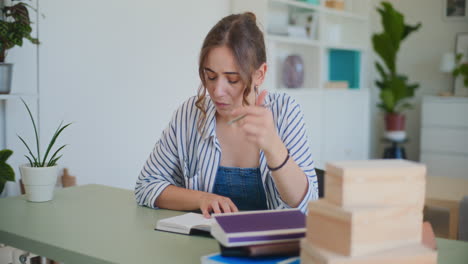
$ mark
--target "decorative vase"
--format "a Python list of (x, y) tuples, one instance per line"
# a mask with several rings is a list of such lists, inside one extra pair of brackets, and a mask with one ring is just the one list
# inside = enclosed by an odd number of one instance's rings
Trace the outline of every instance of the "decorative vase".
[(0, 94), (9, 94), (11, 90), (11, 84), (12, 76), (13, 64), (9, 63), (0, 63)]
[(298, 88), (302, 86), (304, 81), (304, 64), (301, 56), (297, 55), (289, 55), (285, 60), (283, 66), (283, 76), (282, 74), (283, 84), (288, 88)]
[(405, 115), (396, 113), (387, 113), (385, 116), (385, 137), (390, 140), (393, 141), (402, 141), (406, 139), (405, 124)]
[(30, 167), (28, 163), (20, 166), (21, 177), (24, 185), (27, 200), (33, 202), (42, 202), (49, 201), (53, 199), (54, 189), (57, 181), (58, 171), (58, 167), (57, 165), (49, 167)]

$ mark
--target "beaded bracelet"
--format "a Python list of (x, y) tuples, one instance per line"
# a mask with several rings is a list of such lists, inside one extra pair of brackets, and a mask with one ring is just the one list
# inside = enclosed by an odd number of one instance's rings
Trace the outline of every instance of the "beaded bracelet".
[(287, 149), (287, 153), (288, 152), (286, 157), (282, 164), (277, 167), (273, 168), (272, 168), (267, 164), (268, 169), (271, 171), (276, 171), (280, 169), (286, 164), (289, 159), (290, 155), (289, 149)]

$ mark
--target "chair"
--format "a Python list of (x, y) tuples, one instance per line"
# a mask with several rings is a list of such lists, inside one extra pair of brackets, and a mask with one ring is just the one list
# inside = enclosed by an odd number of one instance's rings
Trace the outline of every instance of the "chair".
[(319, 198), (323, 198), (325, 193), (324, 192), (324, 179), (325, 171), (321, 169), (315, 168), (316, 173), (317, 177), (318, 184)]
[(468, 196), (464, 196), (460, 204), (459, 213), (459, 227), (458, 231), (459, 231), (458, 235), (458, 239), (463, 241), (467, 241), (468, 243)]

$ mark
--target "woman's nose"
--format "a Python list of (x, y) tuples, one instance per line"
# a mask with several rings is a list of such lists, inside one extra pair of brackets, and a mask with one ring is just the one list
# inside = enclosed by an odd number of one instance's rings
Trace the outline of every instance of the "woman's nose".
[(214, 86), (214, 90), (213, 92), (217, 97), (225, 95), (226, 91), (226, 85), (222, 78), (218, 78)]

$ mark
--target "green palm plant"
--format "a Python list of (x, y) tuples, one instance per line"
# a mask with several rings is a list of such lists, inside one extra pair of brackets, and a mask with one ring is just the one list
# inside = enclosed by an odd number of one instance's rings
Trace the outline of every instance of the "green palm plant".
[(412, 33), (416, 31), (421, 27), (421, 22), (414, 26), (406, 25), (403, 14), (394, 9), (390, 3), (386, 2), (382, 2), (382, 6), (376, 10), (380, 13), (383, 27), (383, 32), (372, 35), (372, 41), (374, 50), (380, 56), (385, 66), (378, 62), (374, 63), (382, 79), (375, 82), (380, 91), (380, 97), (381, 101), (377, 106), (387, 113), (399, 113), (413, 106), (406, 100), (413, 97), (415, 90), (420, 86), (417, 84), (409, 84), (407, 76), (398, 73), (396, 64), (397, 56), (401, 43), (405, 39)]
[(35, 134), (36, 146), (37, 152), (35, 156), (31, 150), (31, 149), (23, 138), (19, 134), (18, 137), (23, 143), (26, 147), (30, 155), (25, 155), (29, 162), (31, 167), (48, 167), (56, 165), (57, 161), (62, 157), (62, 155), (58, 156), (59, 152), (67, 145), (63, 145), (56, 150), (51, 157), (47, 160), (49, 154), (57, 139), (64, 129), (68, 127), (71, 123), (64, 125), (62, 121), (52, 137), (49, 143), (45, 154), (41, 160), (41, 156), (40, 147), (38, 133), (35, 121), (31, 113), (30, 109), (26, 103), (23, 99), (21, 99), (27, 110), (33, 126)]
[(7, 181), (15, 181), (15, 173), (12, 167), (6, 162), (8, 159), (13, 153), (13, 151), (8, 149), (5, 149), (0, 151), (0, 193), (2, 193), (5, 185)]

